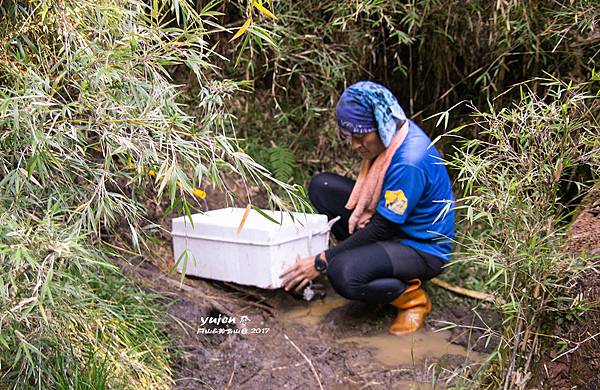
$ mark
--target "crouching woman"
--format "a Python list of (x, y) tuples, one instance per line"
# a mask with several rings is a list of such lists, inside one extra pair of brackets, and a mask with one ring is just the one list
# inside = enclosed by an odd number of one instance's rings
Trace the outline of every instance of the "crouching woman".
[(332, 232), (340, 244), (317, 255), (298, 260), (295, 265), (282, 274), (285, 289), (302, 289), (321, 273), (325, 273), (336, 292), (348, 299), (375, 304), (390, 304), (398, 308), (398, 314), (390, 328), (390, 333), (400, 335), (416, 331), (423, 326), (425, 317), (431, 311), (432, 305), (427, 294), (421, 287), (423, 282), (441, 273), (444, 265), (450, 260), (454, 230), (453, 196), (449, 177), (438, 152), (422, 129), (406, 117), (393, 94), (381, 85), (369, 81), (357, 83), (346, 89), (340, 97), (336, 110), (338, 126), (342, 136), (349, 140), (352, 147), (363, 159), (357, 181), (332, 173), (322, 173), (313, 177), (308, 190), (309, 199), (317, 210), (331, 219), (340, 216), (339, 220), (332, 227)]

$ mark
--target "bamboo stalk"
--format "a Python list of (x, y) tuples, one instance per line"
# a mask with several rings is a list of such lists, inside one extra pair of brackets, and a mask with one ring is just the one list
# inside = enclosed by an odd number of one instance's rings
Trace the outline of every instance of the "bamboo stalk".
[(237, 229), (236, 234), (239, 235), (245, 224), (247, 218), (251, 209), (251, 204), (249, 203), (246, 208), (243, 215), (239, 225)]
[(451, 284), (438, 278), (434, 278), (429, 281), (433, 284), (443, 288), (454, 293), (468, 297), (493, 303), (505, 304), (505, 301), (490, 294), (482, 292), (464, 288), (457, 286)]

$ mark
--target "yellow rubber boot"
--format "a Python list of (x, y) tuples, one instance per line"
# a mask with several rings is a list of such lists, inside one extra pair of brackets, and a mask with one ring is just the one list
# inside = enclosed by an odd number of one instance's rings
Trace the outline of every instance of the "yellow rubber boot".
[(421, 287), (421, 281), (418, 279), (413, 279), (409, 281), (409, 286), (401, 295), (391, 302), (392, 305), (399, 309), (397, 316), (390, 327), (389, 332), (394, 335), (402, 335), (417, 331), (424, 325), (426, 315), (431, 311), (432, 305), (426, 292)]

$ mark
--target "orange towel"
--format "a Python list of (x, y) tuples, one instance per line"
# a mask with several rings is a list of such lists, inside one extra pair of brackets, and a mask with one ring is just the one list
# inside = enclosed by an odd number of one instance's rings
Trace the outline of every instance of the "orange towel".
[(360, 172), (349, 199), (345, 207), (350, 210), (354, 209), (349, 219), (349, 233), (352, 234), (357, 227), (362, 228), (369, 222), (371, 217), (374, 213), (382, 191), (385, 174), (397, 149), (403, 142), (408, 132), (409, 125), (407, 120), (398, 132), (394, 136), (390, 144), (383, 153), (379, 155), (373, 160), (362, 160)]

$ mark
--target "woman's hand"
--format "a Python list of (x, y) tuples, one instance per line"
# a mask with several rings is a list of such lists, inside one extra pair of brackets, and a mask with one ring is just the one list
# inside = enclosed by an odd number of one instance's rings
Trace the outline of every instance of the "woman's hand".
[(315, 268), (315, 256), (312, 256), (301, 259), (299, 255), (296, 260), (296, 264), (283, 272), (280, 276), (280, 278), (285, 277), (283, 283), (285, 290), (287, 291), (293, 288), (297, 285), (295, 289), (296, 291), (300, 291), (309, 283), (319, 275), (319, 273)]

